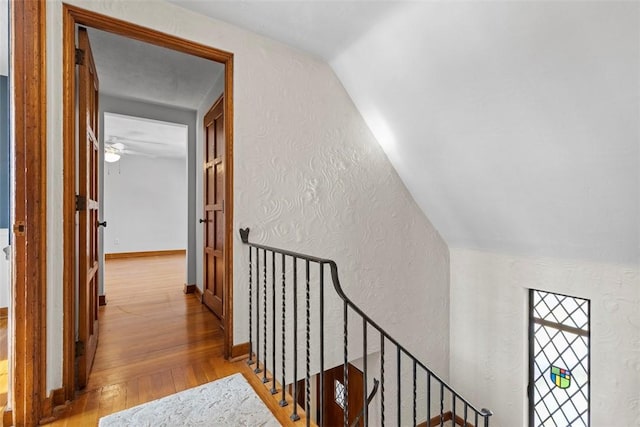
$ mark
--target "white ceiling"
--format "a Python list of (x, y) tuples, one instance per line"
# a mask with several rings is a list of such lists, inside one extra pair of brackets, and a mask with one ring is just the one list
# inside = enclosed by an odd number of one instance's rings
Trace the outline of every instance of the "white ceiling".
[(541, 255), (637, 264), (640, 257), (639, 77), (640, 3), (634, 2), (350, 2), (278, 1), (208, 2), (173, 0), (176, 4), (272, 37), (326, 59), (332, 66), (415, 199), (451, 247), (461, 247), (531, 255)]
[(219, 1), (185, 0), (167, 0), (170, 2), (183, 7), (254, 31), (329, 60), (356, 40), (365, 32), (396, 9), (403, 6), (403, 2), (395, 1), (320, 1), (314, 0), (274, 1), (270, 0), (252, 1), (225, 0)]
[[(186, 158), (188, 134), (188, 125), (178, 124), (111, 113), (104, 113), (104, 140), (107, 145), (117, 143), (123, 144), (126, 150), (124, 155), (141, 155), (151, 157), (180, 158)], [(130, 150), (135, 153), (129, 154)]]
[(89, 29), (89, 36), (98, 74), (101, 93), (153, 103), (193, 110), (197, 109), (208, 92), (224, 71), (224, 65), (212, 61), (94, 29)]

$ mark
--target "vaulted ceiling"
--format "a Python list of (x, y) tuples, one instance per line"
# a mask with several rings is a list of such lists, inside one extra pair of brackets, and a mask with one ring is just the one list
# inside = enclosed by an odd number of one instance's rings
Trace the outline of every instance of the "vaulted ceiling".
[(173, 0), (175, 4), (271, 37), (322, 58), (332, 66), (414, 198), (451, 247), (475, 248), (492, 251), (637, 264), (640, 257), (640, 123), (640, 4), (635, 2), (361, 2), (275, 1), (210, 2)]

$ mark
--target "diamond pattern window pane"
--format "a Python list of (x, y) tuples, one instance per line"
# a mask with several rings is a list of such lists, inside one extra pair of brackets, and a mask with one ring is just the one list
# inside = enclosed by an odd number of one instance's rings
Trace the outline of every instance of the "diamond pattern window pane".
[(334, 399), (337, 404), (343, 409), (345, 408), (345, 388), (343, 384), (337, 380), (334, 380)]
[(531, 308), (530, 318), (532, 323), (530, 327), (530, 373), (532, 385), (532, 391), (530, 395), (530, 427), (542, 427), (589, 426), (589, 301), (584, 299), (534, 290), (530, 290)]

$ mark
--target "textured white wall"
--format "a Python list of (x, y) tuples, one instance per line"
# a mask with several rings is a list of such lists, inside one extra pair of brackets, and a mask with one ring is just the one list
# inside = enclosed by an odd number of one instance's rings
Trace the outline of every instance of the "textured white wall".
[(108, 226), (104, 231), (104, 250), (106, 254), (111, 253), (181, 249), (187, 249), (187, 176), (186, 159), (155, 159), (124, 154), (118, 163), (105, 164), (104, 183), (104, 209), (103, 220), (108, 221)]
[(591, 299), (591, 425), (596, 426), (609, 426), (614, 415), (616, 425), (633, 426), (640, 425), (640, 357), (638, 336), (640, 338), (640, 273), (638, 267), (536, 257), (523, 257), (451, 248), (451, 380), (454, 387), (477, 404), (490, 408), (495, 412), (491, 425), (497, 427), (525, 426), (528, 408), (526, 390), (528, 378), (528, 289), (533, 288)]
[(9, 28), (8, 21), (9, 16), (8, 7), (8, 0), (0, 0), (0, 75), (7, 76), (8, 74), (9, 52)]
[(0, 229), (0, 307), (8, 307), (10, 290), (10, 262), (7, 260), (3, 249), (9, 245), (9, 229)]
[[(155, 2), (152, 14), (146, 2), (108, 1), (69, 1), (91, 10), (233, 52), (235, 56), (235, 146), (235, 207), (234, 229), (248, 226), (252, 228), (251, 240), (336, 259), (340, 268), (342, 281), (348, 295), (439, 373), (448, 377), (449, 337), (449, 266), (447, 246), (412, 199), (330, 67), (308, 55), (239, 28), (203, 17), (163, 2)], [(61, 0), (49, 2), (48, 37), (48, 145), (49, 221), (61, 225), (62, 146), (61, 109)], [(62, 251), (60, 229), (49, 232), (48, 308), (49, 312), (48, 389), (59, 387), (61, 382), (62, 279)], [(236, 233), (234, 244), (234, 342), (239, 343), (248, 339), (246, 314), (247, 252)], [(328, 321), (338, 321), (335, 309)]]

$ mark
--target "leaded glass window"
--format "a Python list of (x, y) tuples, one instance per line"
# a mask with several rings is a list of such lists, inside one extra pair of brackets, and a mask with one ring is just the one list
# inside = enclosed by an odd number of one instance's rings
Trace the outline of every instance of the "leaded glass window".
[(340, 381), (336, 380), (334, 382), (334, 399), (337, 404), (343, 409), (345, 408), (345, 387)]
[(530, 427), (589, 427), (589, 407), (590, 387), (589, 382), (590, 360), (589, 352), (590, 344), (590, 300), (536, 290), (530, 290), (530, 314), (529, 343), (530, 349), (529, 385)]

